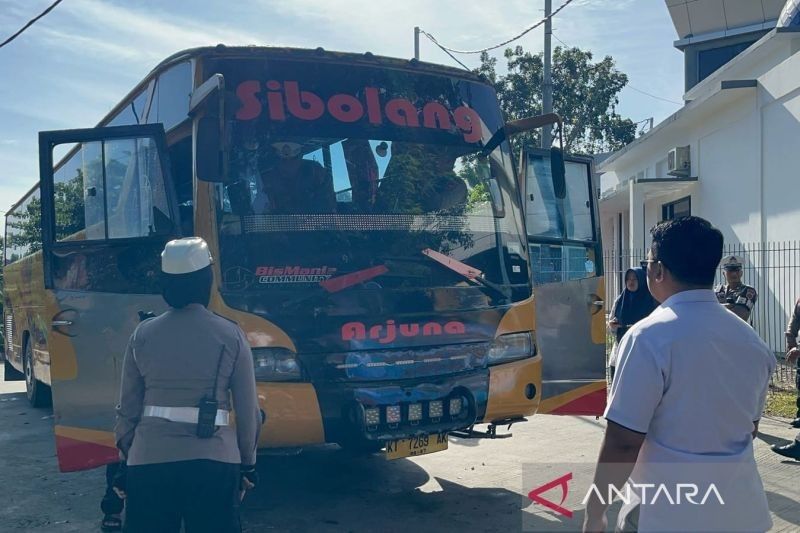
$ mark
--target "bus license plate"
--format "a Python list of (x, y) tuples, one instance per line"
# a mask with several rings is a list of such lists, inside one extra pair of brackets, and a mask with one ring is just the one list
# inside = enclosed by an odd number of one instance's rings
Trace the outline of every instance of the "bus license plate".
[(448, 438), (447, 433), (434, 433), (436, 434), (422, 435), (404, 439), (399, 439), (386, 442), (386, 456), (388, 460), (398, 459), (408, 457), (413, 457), (442, 451), (448, 449)]

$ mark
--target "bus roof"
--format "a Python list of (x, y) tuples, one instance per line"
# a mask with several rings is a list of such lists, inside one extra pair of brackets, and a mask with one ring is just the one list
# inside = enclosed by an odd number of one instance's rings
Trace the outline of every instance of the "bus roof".
[(198, 47), (179, 51), (166, 58), (155, 67), (116, 105), (110, 110), (96, 126), (100, 127), (109, 121), (159, 73), (178, 63), (199, 58), (249, 58), (258, 56), (299, 60), (310, 60), (364, 65), (406, 70), (415, 70), (422, 73), (442, 75), (467, 79), (477, 82), (489, 83), (484, 76), (462, 69), (410, 59), (402, 59), (375, 55), (370, 52), (358, 53), (327, 51), (322, 48), (310, 49), (283, 47), (257, 46), (229, 46), (219, 44), (215, 46)]
[[(484, 77), (467, 70), (410, 59), (404, 59), (375, 55), (370, 52), (358, 53), (327, 51), (322, 48), (310, 49), (283, 47), (255, 46), (229, 46), (219, 44), (215, 46), (196, 47), (177, 52), (163, 60), (155, 67), (118, 102), (94, 127), (101, 127), (110, 121), (124, 107), (160, 73), (175, 64), (194, 59), (210, 57), (219, 58), (245, 58), (258, 56), (299, 60), (309, 60), (375, 66), (403, 70), (412, 70), (422, 73), (462, 78), (477, 82), (489, 83)], [(7, 211), (12, 210), (20, 204), (39, 187), (39, 179), (36, 183), (16, 202)], [(54, 166), (59, 166), (68, 158), (72, 150)]]

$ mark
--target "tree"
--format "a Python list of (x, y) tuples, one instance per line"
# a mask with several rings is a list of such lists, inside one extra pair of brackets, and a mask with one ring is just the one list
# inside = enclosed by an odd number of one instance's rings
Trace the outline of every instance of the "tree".
[[(553, 54), (553, 108), (563, 117), (565, 127), (564, 136), (565, 152), (590, 154), (618, 149), (634, 140), (636, 131), (636, 124), (628, 118), (624, 118), (615, 111), (619, 101), (619, 93), (628, 81), (627, 76), (614, 68), (615, 63), (611, 56), (605, 56), (601, 61), (593, 62), (593, 53), (576, 48), (556, 47)], [(481, 65), (476, 71), (487, 77), (495, 86), (506, 120), (514, 120), (542, 113), (543, 53), (533, 54), (519, 47), (505, 49), (504, 56), (507, 62), (507, 75), (497, 75), (497, 59), (484, 52), (481, 56)], [(517, 137), (514, 143), (539, 144), (540, 130)]]

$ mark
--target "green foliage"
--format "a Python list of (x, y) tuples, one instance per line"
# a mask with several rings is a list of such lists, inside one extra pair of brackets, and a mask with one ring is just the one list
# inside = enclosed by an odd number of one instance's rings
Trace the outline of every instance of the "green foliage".
[[(590, 154), (618, 149), (634, 140), (636, 129), (635, 122), (616, 113), (616, 107), (619, 102), (619, 93), (628, 81), (627, 76), (614, 68), (615, 63), (611, 56), (605, 56), (601, 61), (593, 62), (593, 53), (575, 48), (556, 47), (552, 57), (553, 101), (553, 110), (561, 115), (565, 124), (564, 139), (566, 152)], [(497, 75), (497, 59), (484, 52), (481, 56), (481, 65), (476, 72), (485, 75), (495, 86), (507, 121), (542, 114), (543, 53), (531, 54), (519, 46), (504, 51), (508, 71), (506, 75)], [(516, 137), (514, 141), (515, 151), (521, 143), (539, 145), (540, 130)]]

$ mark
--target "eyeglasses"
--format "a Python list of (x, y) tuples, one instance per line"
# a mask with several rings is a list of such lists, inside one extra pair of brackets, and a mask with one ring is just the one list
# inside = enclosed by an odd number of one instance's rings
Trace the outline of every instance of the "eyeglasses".
[(643, 270), (647, 270), (650, 263), (654, 263), (659, 261), (655, 260), (643, 260), (641, 261), (640, 262), (640, 266)]

